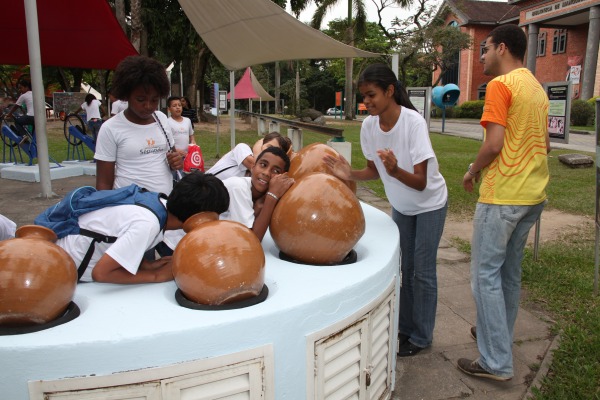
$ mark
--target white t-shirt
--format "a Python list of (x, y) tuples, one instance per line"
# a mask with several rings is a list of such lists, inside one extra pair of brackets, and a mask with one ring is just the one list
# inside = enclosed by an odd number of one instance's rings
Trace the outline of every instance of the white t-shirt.
[(85, 102), (81, 104), (81, 108), (86, 112), (87, 122), (94, 118), (99, 119), (101, 118), (100, 107), (101, 104), (99, 100), (95, 99), (91, 101), (90, 105), (89, 105)]
[(247, 157), (253, 154), (250, 146), (244, 143), (240, 143), (234, 147), (234, 149), (221, 157), (206, 173), (213, 174), (219, 173), (216, 176), (223, 181), (231, 177), (245, 177), (247, 169), (242, 163)]
[[(417, 111), (402, 107), (400, 116), (394, 127), (386, 133), (380, 129), (378, 116), (368, 116), (362, 123), (360, 136), (362, 150), (366, 159), (374, 162), (384, 186), (389, 201), (396, 210), (405, 215), (414, 215), (443, 208), (447, 201), (447, 190), (444, 178), (440, 173), (438, 163), (430, 141), (426, 123), (422, 116)], [(427, 186), (423, 191), (419, 191), (404, 184), (395, 178), (390, 177), (377, 154), (377, 150), (386, 149), (392, 149), (398, 160), (398, 166), (403, 169), (412, 172), (415, 165), (427, 160)]]
[(112, 103), (111, 108), (111, 115), (115, 115), (122, 111), (124, 111), (128, 106), (128, 101), (117, 100)]
[(13, 221), (4, 216), (0, 214), (0, 240), (4, 240), (13, 238), (15, 237), (16, 225)]
[(175, 144), (175, 148), (180, 151), (184, 151), (187, 152), (188, 146), (190, 142), (190, 137), (194, 135), (194, 131), (192, 127), (191, 121), (189, 118), (183, 117), (183, 121), (177, 121), (170, 117), (169, 116), (168, 121), (174, 138)]
[[(134, 276), (138, 270), (144, 254), (147, 250), (156, 246), (163, 238), (158, 219), (154, 213), (148, 209), (137, 205), (121, 205), (112, 207), (108, 207), (87, 213), (79, 217), (79, 227), (118, 238), (114, 243), (96, 243), (94, 252), (89, 264), (81, 279), (83, 281), (92, 281), (92, 271), (96, 264), (103, 255), (107, 254)], [(65, 250), (73, 259), (78, 269), (92, 241), (89, 237), (78, 235), (70, 235), (58, 240), (56, 244)], [(162, 199), (164, 206), (167, 200)]]
[(20, 95), (16, 103), (17, 104), (22, 107), (24, 105), (25, 105), (27, 114), (29, 116), (34, 116), (34, 109), (32, 91), (28, 91)]
[[(115, 178), (113, 188), (120, 188), (134, 183), (151, 191), (164, 193), (168, 195), (171, 191), (173, 186), (173, 178), (166, 157), (168, 147), (165, 134), (158, 123), (143, 125), (134, 124), (128, 120), (122, 112), (101, 125), (96, 146), (95, 159), (102, 161), (115, 162)], [(168, 127), (167, 117), (161, 112), (157, 110), (156, 114), (165, 128), (171, 144), (175, 143)]]
[(241, 223), (251, 229), (254, 223), (254, 207), (252, 199), (251, 184), (251, 177), (232, 177), (222, 181), (228, 191), (230, 199), (230, 204), (228, 210), (220, 215), (220, 220), (229, 220)]

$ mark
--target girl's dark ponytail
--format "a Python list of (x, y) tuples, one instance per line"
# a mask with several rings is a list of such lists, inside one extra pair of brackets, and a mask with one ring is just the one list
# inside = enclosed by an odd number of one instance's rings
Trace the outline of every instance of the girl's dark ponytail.
[(418, 111), (415, 107), (410, 100), (407, 92), (399, 80), (395, 81), (395, 90), (394, 95), (396, 103), (402, 106), (413, 110)]

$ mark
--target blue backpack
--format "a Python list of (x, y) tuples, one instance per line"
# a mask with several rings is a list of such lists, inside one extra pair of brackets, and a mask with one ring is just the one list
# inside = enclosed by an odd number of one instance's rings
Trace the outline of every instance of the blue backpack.
[(167, 219), (167, 211), (160, 199), (167, 196), (163, 194), (149, 191), (134, 184), (126, 187), (112, 190), (98, 190), (90, 186), (85, 186), (75, 189), (67, 194), (59, 203), (47, 209), (35, 218), (34, 223), (48, 228), (54, 231), (59, 239), (69, 235), (79, 234), (93, 239), (78, 269), (78, 277), (81, 278), (91, 259), (97, 242), (114, 243), (118, 238), (80, 228), (78, 222), (79, 216), (102, 208), (120, 205), (137, 205), (148, 209), (154, 213), (158, 219), (161, 231), (165, 227)]

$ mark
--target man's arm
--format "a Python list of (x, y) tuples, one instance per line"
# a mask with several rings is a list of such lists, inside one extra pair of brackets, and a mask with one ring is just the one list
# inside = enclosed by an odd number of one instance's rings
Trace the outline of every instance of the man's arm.
[(496, 123), (488, 122), (486, 129), (486, 137), (479, 151), (475, 160), (471, 165), (469, 171), (466, 172), (463, 178), (463, 186), (466, 191), (471, 192), (473, 191), (474, 182), (478, 182), (480, 175), (480, 171), (494, 161), (496, 157), (500, 154), (504, 144), (504, 139), (505, 127)]

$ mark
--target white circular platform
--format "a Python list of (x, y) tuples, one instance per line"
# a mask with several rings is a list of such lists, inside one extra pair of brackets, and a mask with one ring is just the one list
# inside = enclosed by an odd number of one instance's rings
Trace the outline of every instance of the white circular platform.
[[(266, 258), (266, 284), (269, 290), (268, 298), (262, 303), (246, 308), (223, 311), (202, 311), (183, 308), (177, 304), (174, 295), (177, 288), (175, 283), (128, 285), (85, 283), (78, 285), (74, 300), (81, 310), (81, 316), (70, 322), (41, 332), (0, 337), (0, 369), (2, 373), (0, 384), (0, 397), (13, 400), (29, 399), (28, 381), (61, 379), (74, 377), (107, 376), (121, 372), (174, 365), (179, 363), (222, 356), (268, 345), (273, 346), (274, 392), (277, 399), (307, 398), (307, 337), (352, 315), (377, 299), (392, 283), (397, 299), (398, 291), (399, 238), (397, 227), (388, 215), (361, 202), (366, 220), (366, 232), (354, 248), (359, 256), (355, 264), (325, 267), (295, 264), (279, 260), (278, 251), (268, 233), (263, 240)], [(395, 336), (397, 316), (395, 314), (393, 331)]]

